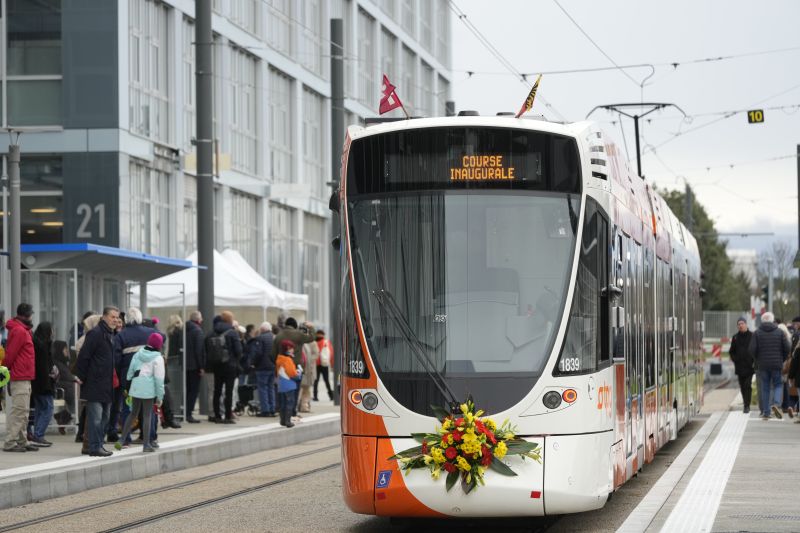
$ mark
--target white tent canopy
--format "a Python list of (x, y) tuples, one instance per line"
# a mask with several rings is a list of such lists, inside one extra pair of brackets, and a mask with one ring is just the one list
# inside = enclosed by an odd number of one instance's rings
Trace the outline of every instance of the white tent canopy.
[[(234, 250), (228, 249), (221, 253), (214, 251), (214, 287), (216, 307), (253, 307), (308, 311), (308, 296), (289, 292), (279, 289), (262, 277)], [(184, 296), (180, 292), (185, 291), (185, 305), (191, 307), (198, 306), (198, 274), (196, 269), (187, 269), (150, 281), (147, 286), (147, 306), (152, 308), (177, 307), (184, 305)], [(132, 287), (131, 301), (132, 305), (139, 305), (139, 286)], [(197, 265), (197, 252), (194, 252), (186, 259)]]

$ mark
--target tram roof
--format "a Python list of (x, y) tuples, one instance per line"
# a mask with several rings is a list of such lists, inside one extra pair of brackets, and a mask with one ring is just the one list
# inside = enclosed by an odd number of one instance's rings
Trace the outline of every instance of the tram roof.
[(461, 127), (487, 127), (525, 129), (540, 131), (569, 136), (578, 136), (590, 128), (595, 123), (590, 121), (584, 121), (572, 123), (562, 123), (548, 121), (536, 116), (517, 118), (510, 116), (470, 116), (437, 117), (402, 119), (388, 119), (384, 121), (369, 122), (366, 126), (351, 125), (348, 129), (351, 140), (375, 134), (421, 128), (450, 127), (456, 126)]

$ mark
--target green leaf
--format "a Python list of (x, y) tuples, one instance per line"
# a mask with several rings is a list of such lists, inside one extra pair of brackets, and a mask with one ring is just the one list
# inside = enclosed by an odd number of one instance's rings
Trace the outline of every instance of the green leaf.
[(474, 477), (470, 482), (466, 482), (466, 478), (462, 477), (461, 481), (462, 489), (463, 490), (465, 494), (469, 494), (475, 487), (475, 482)]
[(436, 436), (432, 436), (432, 434), (426, 433), (412, 433), (411, 436), (416, 442), (422, 443), (426, 441), (430, 443), (436, 440), (440, 440), (440, 438)]
[(422, 445), (416, 446), (405, 450), (400, 452), (388, 458), (388, 460), (413, 457), (421, 454), (422, 450)]
[(502, 475), (509, 476), (517, 476), (517, 474), (508, 466), (500, 460), (494, 457), (489, 466), (493, 470), (498, 473)]
[(457, 469), (456, 471), (449, 473), (448, 474), (446, 480), (446, 491), (450, 491), (455, 484), (458, 479), (459, 475), (459, 473)]
[(431, 405), (431, 408), (434, 414), (439, 421), (442, 422), (451, 414), (447, 410), (439, 406)]
[(507, 441), (507, 453), (512, 455), (516, 455), (525, 454), (535, 450), (540, 446), (536, 443), (533, 443), (521, 440), (514, 440), (512, 441)]

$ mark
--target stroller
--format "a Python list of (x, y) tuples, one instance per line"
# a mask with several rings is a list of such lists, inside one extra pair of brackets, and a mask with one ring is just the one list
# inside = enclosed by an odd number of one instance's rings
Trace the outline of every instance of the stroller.
[(237, 390), (238, 398), (234, 411), (237, 415), (241, 415), (246, 412), (249, 416), (254, 416), (258, 415), (260, 411), (259, 402), (254, 398), (256, 386), (251, 384), (244, 384), (238, 386)]

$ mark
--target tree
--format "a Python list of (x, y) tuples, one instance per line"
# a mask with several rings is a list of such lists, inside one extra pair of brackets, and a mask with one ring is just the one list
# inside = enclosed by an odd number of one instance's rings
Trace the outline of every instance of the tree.
[(764, 287), (768, 286), (769, 274), (769, 261), (772, 260), (773, 284), (773, 312), (776, 317), (788, 322), (798, 314), (798, 287), (797, 270), (794, 266), (794, 260), (797, 250), (787, 242), (775, 241), (769, 251), (763, 251), (759, 254), (758, 267), (757, 265), (759, 286)]
[[(712, 220), (693, 194), (692, 219), (692, 232), (697, 240), (701, 260), (703, 275), (702, 287), (706, 290), (703, 300), (703, 310), (744, 310), (750, 307), (750, 295), (749, 282), (742, 276), (734, 275), (731, 261), (726, 252), (727, 241), (720, 240)], [(659, 191), (675, 215), (688, 227), (685, 211), (685, 193), (681, 191)]]

